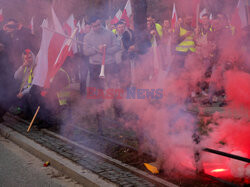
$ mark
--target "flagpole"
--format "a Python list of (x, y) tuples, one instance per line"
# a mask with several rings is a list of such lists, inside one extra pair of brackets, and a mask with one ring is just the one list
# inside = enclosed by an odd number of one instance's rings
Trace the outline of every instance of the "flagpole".
[(198, 28), (199, 24), (199, 15), (200, 5), (200, 1), (197, 6), (196, 15), (196, 28)]
[(70, 50), (73, 38), (75, 35), (78, 29), (76, 28), (73, 32), (69, 39), (71, 40), (69, 41), (68, 41), (65, 43), (64, 44), (61, 49), (54, 64), (55, 66), (58, 62), (59, 60), (59, 56), (60, 57), (63, 50), (64, 46), (69, 45), (70, 46), (68, 50)]
[(78, 40), (76, 40), (72, 38), (71, 37), (71, 36), (66, 35), (62, 33), (56, 31), (47, 27), (40, 26), (42, 27), (42, 28), (54, 33), (59, 34), (62, 36), (63, 36), (68, 39), (70, 39), (75, 42), (80, 44), (84, 44), (84, 43)]
[(27, 132), (29, 132), (31, 128), (38, 113), (40, 109), (40, 107), (39, 105), (35, 113), (29, 126), (27, 130)]
[(248, 0), (246, 0), (246, 8), (245, 6), (247, 17), (247, 26), (249, 23), (249, 10), (248, 6), (249, 6)]

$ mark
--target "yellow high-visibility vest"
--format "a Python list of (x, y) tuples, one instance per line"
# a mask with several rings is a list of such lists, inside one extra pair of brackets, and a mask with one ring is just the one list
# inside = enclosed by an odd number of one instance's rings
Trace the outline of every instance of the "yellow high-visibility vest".
[[(156, 23), (155, 24), (156, 31), (160, 38), (162, 38), (163, 34), (162, 27), (160, 24)], [(152, 46), (153, 46), (154, 40), (154, 36), (153, 38), (152, 36), (151, 41)]]
[[(201, 35), (203, 36), (207, 36), (207, 32), (205, 35), (203, 31), (202, 30)], [(210, 32), (213, 32), (213, 30), (211, 26), (209, 29)]]
[[(195, 52), (196, 51), (195, 47), (195, 43), (193, 37), (193, 35), (187, 37), (183, 40), (185, 41), (183, 41), (179, 44), (178, 45), (176, 48), (176, 51), (183, 52), (188, 52), (190, 50), (191, 52)], [(185, 35), (188, 31), (185, 29), (181, 27), (180, 28), (180, 36), (181, 36)]]
[[(57, 92), (57, 96), (58, 100), (60, 106), (63, 106), (68, 104), (68, 99), (69, 99), (71, 94), (69, 90), (68, 91), (68, 86), (66, 86), (65, 88), (60, 91)], [(68, 79), (68, 85), (70, 84), (70, 78), (68, 74), (64, 69), (60, 68), (60, 70), (58, 71), (60, 71), (66, 74), (66, 75)]]
[(114, 29), (111, 31), (115, 34), (117, 34), (117, 30), (115, 29)]
[(155, 22), (155, 27), (157, 32), (160, 37), (164, 36), (163, 35), (162, 26), (160, 24), (156, 23)]
[[(28, 81), (28, 86), (27, 87), (27, 88), (31, 87), (32, 82), (33, 78), (33, 67), (32, 67), (29, 72), (28, 79), (29, 80), (27, 80), (26, 76), (24, 77), (22, 81), (21, 87), (22, 89), (25, 84), (25, 82)], [(25, 67), (24, 72), (24, 76), (27, 70), (27, 67)]]

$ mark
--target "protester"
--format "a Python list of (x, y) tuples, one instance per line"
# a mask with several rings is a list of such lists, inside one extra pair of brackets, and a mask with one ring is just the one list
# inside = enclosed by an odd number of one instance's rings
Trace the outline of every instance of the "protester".
[(18, 109), (23, 113), (26, 115), (30, 112), (29, 107), (29, 99), (31, 84), (33, 79), (33, 75), (36, 64), (35, 60), (35, 56), (31, 50), (30, 49), (26, 49), (23, 53), (22, 55), (23, 63), (18, 69), (15, 73), (14, 76), (15, 80), (20, 81), (22, 81), (21, 82), (18, 94), (17, 93), (17, 97), (19, 100)]
[(210, 19), (209, 21), (209, 16), (208, 14), (204, 14), (203, 16), (202, 14), (201, 21), (201, 25), (198, 29), (197, 32), (198, 30), (198, 37), (203, 37), (207, 39), (208, 35), (212, 35), (211, 34), (213, 30), (211, 26)]
[(168, 66), (169, 68), (172, 60), (171, 43), (173, 35), (173, 30), (172, 32), (171, 26), (169, 20), (164, 20), (163, 25), (163, 35), (160, 48), (161, 54), (161, 59), (163, 60), (162, 65), (163, 69), (166, 70)]
[[(3, 115), (7, 112), (10, 107), (15, 101), (16, 90), (16, 86), (13, 75), (14, 69), (11, 63), (9, 62), (8, 55), (6, 47), (6, 45), (0, 41), (0, 86), (0, 120), (2, 123), (3, 119)], [(0, 35), (0, 39), (2, 39), (2, 35)]]
[(77, 38), (78, 42), (79, 41), (83, 43), (78, 43), (77, 48), (77, 54), (74, 55), (77, 56), (80, 62), (80, 71), (79, 69), (80, 77), (80, 93), (81, 95), (85, 95), (86, 93), (86, 87), (88, 71), (89, 58), (83, 54), (83, 45), (84, 37), (90, 32), (91, 28), (91, 26), (87, 23), (85, 23), (85, 26), (83, 31), (78, 33)]
[(192, 26), (192, 16), (187, 15), (184, 19), (183, 23), (181, 24), (179, 28), (177, 28), (174, 34), (174, 37), (173, 42), (174, 42), (176, 46), (175, 51), (176, 51), (175, 54), (174, 62), (175, 68), (183, 68), (184, 66), (186, 57), (196, 51), (195, 47), (194, 36), (194, 32)]
[(162, 26), (158, 23), (156, 21), (154, 17), (153, 16), (149, 16), (147, 19), (147, 27), (149, 34), (150, 32), (151, 38), (151, 42), (154, 42), (152, 41), (154, 36), (156, 37), (157, 44), (158, 42), (159, 44), (161, 37), (162, 39), (163, 34), (162, 30)]
[(92, 28), (90, 32), (85, 36), (84, 41), (83, 51), (84, 55), (88, 56), (90, 65), (89, 64), (90, 72), (90, 85), (96, 86), (99, 87), (104, 88), (104, 83), (102, 79), (99, 79), (100, 69), (101, 71), (102, 58), (105, 47), (106, 52), (105, 65), (105, 74), (108, 78), (104, 80), (108, 82), (108, 81), (111, 77), (112, 79), (112, 75), (115, 71), (115, 60), (112, 56), (121, 49), (120, 48), (119, 42), (111, 31), (106, 30), (104, 27), (102, 27), (100, 18), (96, 17), (94, 17), (90, 20), (91, 26)]
[(21, 63), (20, 59), (22, 58), (22, 54), (25, 49), (31, 49), (34, 53), (35, 51), (36, 54), (37, 50), (35, 46), (35, 36), (31, 34), (30, 30), (24, 27), (18, 22), (14, 19), (9, 19), (7, 23), (4, 25), (3, 30), (5, 36), (6, 50), (7, 50), (10, 62), (11, 63), (13, 64), (14, 68), (18, 68), (21, 64), (19, 63)]
[(117, 23), (117, 31), (116, 36), (117, 38), (120, 42), (121, 49), (120, 53), (116, 53), (116, 62), (118, 63), (120, 83), (122, 88), (127, 88), (131, 83), (131, 68), (130, 59), (135, 55), (134, 53), (135, 47), (134, 45), (135, 43), (133, 31), (127, 28), (126, 29), (126, 25), (125, 21), (122, 20)]
[[(89, 86), (98, 89), (105, 89), (105, 83), (108, 87), (112, 87), (111, 83), (113, 82), (115, 78), (114, 76), (117, 70), (114, 57), (115, 53), (119, 51), (120, 47), (119, 42), (112, 31), (107, 30), (102, 26), (100, 17), (95, 16), (91, 17), (89, 21), (91, 25), (91, 30), (84, 38), (83, 54), (89, 57), (89, 67), (90, 79)], [(99, 77), (101, 70), (102, 60), (104, 53), (105, 50), (105, 70), (104, 72), (105, 76), (104, 80)], [(99, 129), (101, 133), (101, 126), (100, 115), (103, 115), (103, 110), (99, 112), (101, 113), (97, 113), (97, 117)]]

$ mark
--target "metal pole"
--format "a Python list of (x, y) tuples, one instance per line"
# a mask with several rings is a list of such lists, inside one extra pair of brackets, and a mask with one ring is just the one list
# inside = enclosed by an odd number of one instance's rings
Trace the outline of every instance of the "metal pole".
[(219, 155), (227, 157), (238, 160), (250, 163), (250, 159), (248, 158), (246, 158), (239, 156), (231, 154), (216, 150), (208, 148), (204, 148), (203, 151)]

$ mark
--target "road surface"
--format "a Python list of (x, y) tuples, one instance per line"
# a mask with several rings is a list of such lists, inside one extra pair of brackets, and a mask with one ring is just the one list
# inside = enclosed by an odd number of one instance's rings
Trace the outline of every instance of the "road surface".
[(53, 187), (76, 187), (83, 186), (78, 184), (74, 181), (64, 175), (50, 166), (45, 168), (42, 163), (45, 163), (22, 149), (15, 144), (4, 138), (0, 135), (0, 187), (15, 187), (19, 186), (24, 187), (48, 187), (46, 186)]

